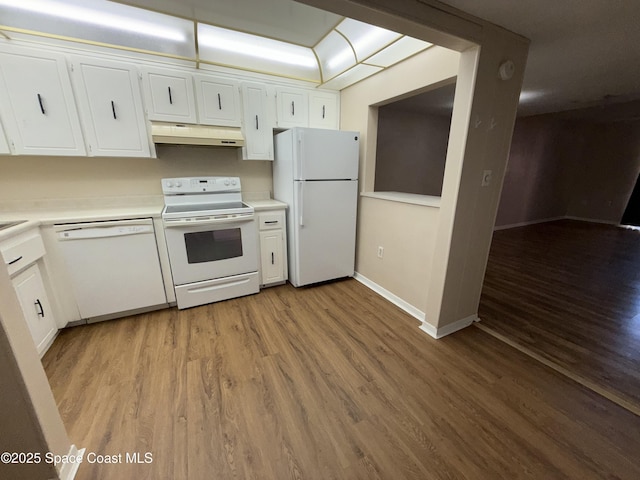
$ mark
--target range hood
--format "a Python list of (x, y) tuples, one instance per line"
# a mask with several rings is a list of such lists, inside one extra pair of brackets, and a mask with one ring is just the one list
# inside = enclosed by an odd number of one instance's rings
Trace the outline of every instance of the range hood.
[(197, 145), (219, 146), (234, 147), (240, 147), (244, 146), (244, 138), (239, 127), (216, 127), (200, 125), (178, 124), (159, 122), (152, 122), (152, 132), (153, 142), (158, 144)]

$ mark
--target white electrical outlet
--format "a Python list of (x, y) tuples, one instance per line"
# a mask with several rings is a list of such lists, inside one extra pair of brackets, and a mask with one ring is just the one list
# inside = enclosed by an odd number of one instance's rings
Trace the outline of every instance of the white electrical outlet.
[(385, 249), (381, 246), (378, 246), (377, 254), (378, 258), (383, 258), (384, 250)]

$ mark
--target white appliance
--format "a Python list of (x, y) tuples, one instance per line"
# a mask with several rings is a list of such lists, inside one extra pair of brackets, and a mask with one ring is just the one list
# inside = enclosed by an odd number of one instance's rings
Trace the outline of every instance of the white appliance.
[(240, 179), (236, 177), (199, 177), (195, 178), (174, 178), (162, 179), (165, 207), (162, 214), (178, 309), (182, 309), (259, 292), (257, 229), (254, 222), (254, 209), (242, 203)]
[(55, 225), (57, 237), (68, 268), (81, 318), (90, 322), (104, 319), (105, 316), (117, 313), (166, 306), (167, 302), (152, 219), (139, 219)]
[(356, 214), (357, 209), (359, 132), (303, 128), (294, 128), (275, 135), (276, 158), (273, 167), (274, 197), (291, 205), (287, 221), (289, 244), (289, 281), (297, 287), (343, 277), (353, 276), (355, 259)]

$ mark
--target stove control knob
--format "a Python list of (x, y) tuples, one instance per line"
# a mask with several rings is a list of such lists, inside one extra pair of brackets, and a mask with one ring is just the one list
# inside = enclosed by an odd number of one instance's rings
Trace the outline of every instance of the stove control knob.
[(173, 182), (171, 181), (167, 181), (166, 184), (167, 187), (169, 188), (173, 187)]
[(234, 179), (233, 180), (232, 178), (231, 183), (234, 187), (237, 183), (238, 182)]
[(230, 182), (229, 179), (226, 179), (224, 182), (225, 186), (229, 186)]
[(175, 186), (179, 188), (180, 186), (181, 188), (182, 183), (181, 181), (177, 181), (175, 184)]

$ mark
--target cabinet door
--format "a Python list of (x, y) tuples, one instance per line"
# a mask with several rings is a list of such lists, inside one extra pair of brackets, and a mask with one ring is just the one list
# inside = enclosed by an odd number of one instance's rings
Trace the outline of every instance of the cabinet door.
[(10, 150), (4, 134), (4, 128), (3, 130), (1, 123), (0, 125), (0, 154), (10, 154)]
[(309, 94), (309, 126), (312, 128), (339, 129), (339, 98), (337, 94), (326, 92), (313, 92)]
[(240, 96), (238, 83), (232, 80), (199, 74), (195, 74), (194, 78), (196, 86), (196, 92), (199, 111), (199, 123), (207, 125), (224, 126), (233, 126), (237, 127), (241, 126), (240, 103)]
[(243, 131), (245, 138), (245, 145), (243, 148), (243, 158), (249, 160), (273, 160), (273, 126), (268, 114), (267, 90), (262, 84), (246, 83), (242, 87), (242, 91), (243, 111), (244, 115), (243, 122)]
[(84, 142), (65, 59), (62, 55), (43, 53), (29, 48), (6, 47), (0, 48), (0, 112), (8, 138), (16, 154), (37, 155), (86, 155)]
[(301, 127), (305, 127), (309, 126), (308, 115), (308, 93), (302, 90), (283, 88), (277, 88), (276, 92), (277, 126), (282, 128)]
[(265, 231), (260, 232), (261, 266), (261, 284), (265, 285), (285, 281), (284, 247), (283, 230), (278, 229)]
[(109, 156), (150, 157), (149, 138), (145, 120), (137, 74), (133, 66), (129, 64), (80, 57), (73, 59), (73, 75), (81, 116), (89, 146), (89, 154), (96, 156)]
[(193, 81), (190, 73), (170, 70), (144, 67), (142, 71), (143, 88), (148, 112), (148, 118), (152, 120), (181, 123), (197, 123)]
[(30, 331), (39, 354), (43, 354), (45, 349), (49, 346), (57, 330), (56, 322), (53, 317), (42, 279), (40, 271), (37, 264), (33, 265), (13, 279), (13, 284)]

